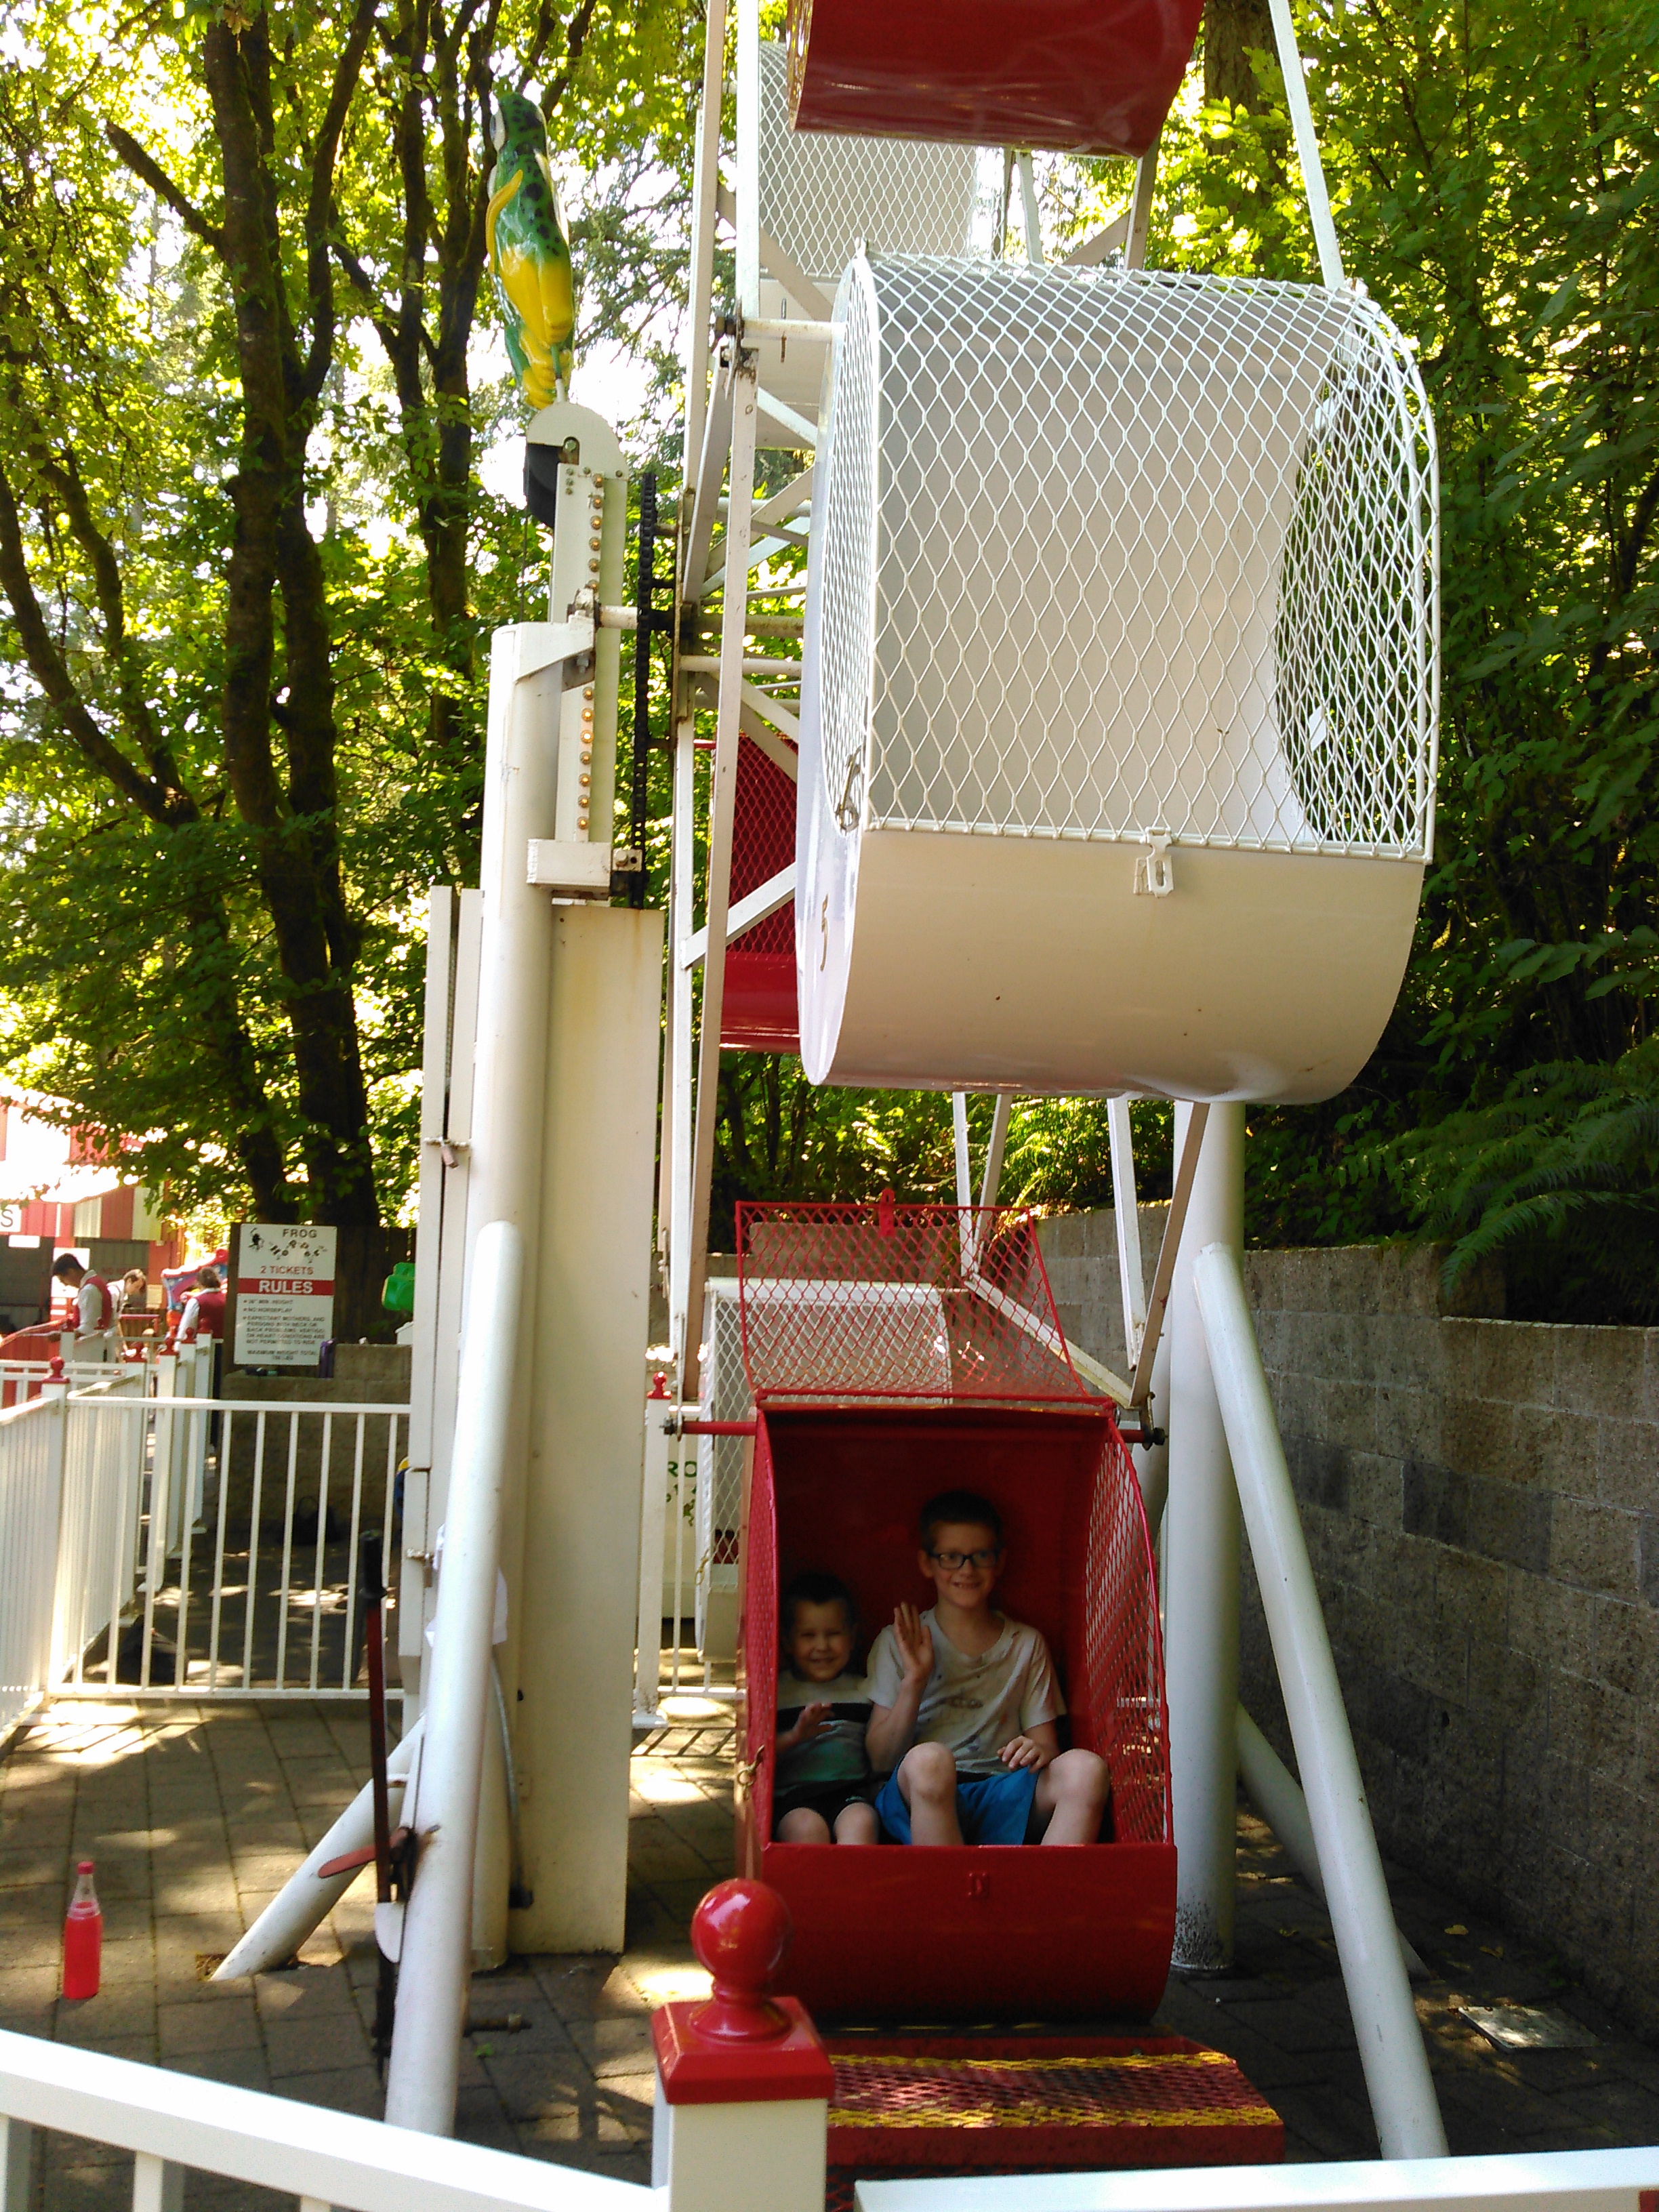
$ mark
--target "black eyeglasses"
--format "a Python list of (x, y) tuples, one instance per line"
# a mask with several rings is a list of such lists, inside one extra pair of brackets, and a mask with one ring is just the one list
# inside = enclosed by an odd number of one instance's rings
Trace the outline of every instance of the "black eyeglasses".
[(994, 1564), (1000, 1554), (997, 1547), (981, 1547), (969, 1552), (933, 1550), (927, 1555), (934, 1561), (953, 1572), (970, 1565), (981, 1570)]

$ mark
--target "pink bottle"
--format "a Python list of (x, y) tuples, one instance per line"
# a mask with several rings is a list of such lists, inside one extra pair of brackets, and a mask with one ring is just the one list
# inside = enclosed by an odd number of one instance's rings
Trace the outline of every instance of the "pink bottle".
[(94, 1885), (94, 1861), (87, 1860), (78, 1863), (76, 1887), (64, 1925), (63, 1995), (68, 2001), (95, 1997), (100, 1989), (102, 1917)]

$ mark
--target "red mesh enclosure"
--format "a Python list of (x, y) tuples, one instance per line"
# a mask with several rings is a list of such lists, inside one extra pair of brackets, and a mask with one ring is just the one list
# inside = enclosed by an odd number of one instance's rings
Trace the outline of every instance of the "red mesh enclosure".
[[(812, 2010), (857, 2019), (1014, 2020), (1151, 2015), (1165, 1984), (1174, 1921), (1175, 1853), (1169, 1837), (1164, 1696), (1152, 1559), (1133, 1469), (1109, 1409), (1097, 1400), (1029, 1405), (972, 1400), (871, 1402), (775, 1399), (760, 1406), (746, 1527), (740, 1737), (744, 1761), (758, 1761), (752, 1799), (742, 1815), (743, 1865), (781, 1890), (795, 1920), (788, 1985)], [(846, 1849), (770, 1842), (772, 1704), (777, 1686), (777, 1592), (807, 1568), (836, 1573), (851, 1590), (861, 1629), (855, 1669), (896, 1604), (932, 1599), (917, 1563), (917, 1516), (930, 1494), (960, 1485), (988, 1498), (1003, 1519), (1007, 1552), (995, 1603), (1045, 1636), (1069, 1705), (1061, 1739), (1103, 1756), (1112, 1773), (1114, 1807), (1098, 1847), (1060, 1850), (1017, 1846)]]
[(759, 1853), (772, 1832), (773, 1753), (780, 1648), (778, 1613), (779, 1577), (775, 1506), (771, 1456), (764, 1429), (757, 1438), (749, 1485), (743, 1539), (742, 1595), (738, 1640), (739, 1693), (742, 1702), (738, 1718), (742, 1764), (739, 1771), (738, 1814), (740, 1838), (747, 1830), (747, 1845), (741, 1850), (745, 1871), (759, 1874)]
[[(794, 781), (745, 734), (739, 738), (735, 788), (731, 896), (732, 904), (793, 864), (795, 857), (796, 787)], [(746, 931), (738, 940), (745, 951), (781, 953), (794, 960), (793, 902)], [(779, 746), (793, 750), (780, 736)]]
[(738, 1273), (745, 1365), (758, 1402), (784, 1399), (956, 1401), (1072, 1402), (1092, 1400), (1071, 1364), (1036, 1239), (1035, 1220), (1026, 1210), (899, 1205), (885, 1196), (872, 1204), (741, 1202), (737, 1210)]
[[(799, 1051), (794, 938), (794, 910), (793, 899), (733, 939), (728, 950), (720, 1040), (728, 1048), (767, 1051)], [(731, 897), (733, 904), (793, 863), (795, 851), (795, 782), (746, 734), (739, 738), (735, 791)], [(781, 736), (778, 746), (793, 751)]]
[(1161, 1841), (1171, 1832), (1163, 1665), (1152, 1553), (1139, 1488), (1128, 1453), (1114, 1422), (1109, 1426), (1089, 1512), (1083, 1600), (1083, 1650), (1074, 1703), (1088, 1713), (1093, 1748), (1104, 1757), (1113, 1773), (1113, 1831), (1120, 1841)]
[[(902, 1601), (925, 1605), (932, 1595), (915, 1568), (916, 1519), (925, 1499), (945, 1486), (965, 1486), (994, 1502), (1004, 1519), (1008, 1557), (995, 1601), (1009, 1615), (1039, 1628), (1053, 1652), (1069, 1707), (1070, 1741), (1105, 1758), (1113, 1777), (1113, 1836), (1117, 1842), (1161, 1842), (1169, 1835), (1166, 1729), (1152, 1556), (1133, 1464), (1109, 1413), (959, 1406), (945, 1410), (896, 1406), (888, 1409), (772, 1410), (762, 1425), (750, 1504), (749, 1619), (771, 1623), (770, 1680), (775, 1683), (775, 1592), (802, 1571), (826, 1568), (848, 1584), (860, 1617), (863, 1648)], [(755, 1586), (762, 1561), (774, 1578), (769, 1595)]]

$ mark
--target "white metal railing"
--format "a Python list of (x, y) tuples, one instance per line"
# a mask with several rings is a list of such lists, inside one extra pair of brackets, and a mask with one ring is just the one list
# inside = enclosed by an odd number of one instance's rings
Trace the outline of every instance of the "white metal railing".
[(0, 1739), (27, 1715), (44, 1692), (50, 1674), (66, 1394), (62, 1388), (0, 1411)]
[(854, 2199), (860, 2212), (1644, 2212), (1659, 2176), (1659, 2148), (1640, 2148), (1206, 2168), (859, 2183)]
[[(261, 2185), (297, 2202), (300, 2212), (803, 2212), (823, 2199), (823, 2121), (783, 2136), (775, 2124), (804, 2107), (775, 2103), (656, 2105), (654, 2189), (12, 2033), (0, 2032), (0, 2212), (30, 2212), (47, 2130), (131, 2154), (133, 2212), (178, 2212), (190, 2172)], [(857, 2212), (1645, 2212), (1659, 2172), (1659, 2147), (1449, 2158), (859, 2182)]]
[(201, 2172), (258, 2185), (296, 2199), (301, 2212), (647, 2212), (653, 2193), (640, 2185), (388, 2125), (380, 2122), (18, 2034), (0, 2033), (0, 2212), (29, 2212), (40, 2148), (37, 2131), (50, 2130), (135, 2154), (131, 2201), (136, 2212), (170, 2212), (182, 2203), (185, 2172)]
[[(45, 1384), (54, 1378), (54, 1360), (45, 1357), (0, 1359), (0, 1410), (38, 1399)], [(57, 1363), (57, 1379), (67, 1381), (74, 1387), (82, 1388), (139, 1364), (136, 1362), (78, 1361), (72, 1358)], [(143, 1371), (149, 1372), (147, 1363)]]
[(357, 1697), (362, 1626), (358, 1583), (361, 1538), (374, 1533), (390, 1560), (409, 1408), (374, 1403), (270, 1403), (194, 1395), (211, 1375), (211, 1346), (177, 1358), (90, 1368), (70, 1382), (44, 1377), (38, 1394), (0, 1412), (0, 1734), (45, 1696)]
[[(94, 1641), (113, 1642), (134, 1601), (139, 1517), (143, 1504), (144, 1428), (133, 1416), (149, 1402), (145, 1369), (131, 1365), (100, 1370), (99, 1380), (64, 1399), (61, 1476), (53, 1576), (54, 1595), (49, 1683), (61, 1682), (79, 1666)], [(121, 1409), (115, 1419), (100, 1417), (112, 1406)]]

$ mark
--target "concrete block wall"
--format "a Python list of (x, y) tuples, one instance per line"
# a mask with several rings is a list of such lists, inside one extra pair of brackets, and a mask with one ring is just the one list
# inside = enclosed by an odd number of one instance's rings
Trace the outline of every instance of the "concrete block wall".
[[(1385, 1850), (1547, 1947), (1640, 2033), (1659, 2038), (1659, 1332), (1506, 1322), (1495, 1281), (1476, 1282), (1452, 1311), (1440, 1292), (1438, 1253), (1355, 1248), (1247, 1254), (1245, 1276), (1372, 1809)], [(1085, 1346), (1109, 1360), (1118, 1293), (1111, 1215), (1060, 1217), (1043, 1227), (1058, 1304)], [(1244, 1703), (1287, 1758), (1291, 1751), (1247, 1547), (1242, 1657)]]

